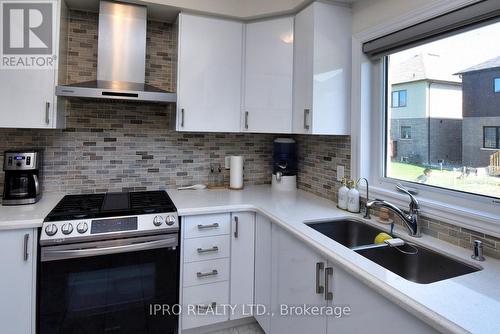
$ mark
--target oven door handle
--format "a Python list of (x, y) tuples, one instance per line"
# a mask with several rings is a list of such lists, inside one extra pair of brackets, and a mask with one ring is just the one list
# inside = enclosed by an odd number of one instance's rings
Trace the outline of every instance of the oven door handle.
[(177, 238), (175, 237), (152, 241), (147, 241), (130, 244), (98, 248), (100, 247), (77, 249), (66, 249), (62, 250), (46, 248), (42, 248), (41, 261), (43, 262), (73, 258), (106, 255), (119, 253), (139, 251), (152, 249), (173, 247), (177, 247)]

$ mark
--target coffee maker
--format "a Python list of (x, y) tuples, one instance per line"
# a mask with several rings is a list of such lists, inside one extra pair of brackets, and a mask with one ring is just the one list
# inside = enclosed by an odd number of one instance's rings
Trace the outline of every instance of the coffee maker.
[(42, 158), (42, 152), (39, 150), (13, 150), (4, 152), (4, 160), (3, 169), (5, 173), (4, 188), (2, 201), (2, 205), (20, 205), (37, 203), (41, 196), (41, 192), (39, 180), (40, 174), (40, 165)]
[(297, 149), (295, 140), (288, 138), (276, 138), (273, 143), (273, 164), (272, 187), (273, 190), (289, 191), (296, 190), (297, 162)]

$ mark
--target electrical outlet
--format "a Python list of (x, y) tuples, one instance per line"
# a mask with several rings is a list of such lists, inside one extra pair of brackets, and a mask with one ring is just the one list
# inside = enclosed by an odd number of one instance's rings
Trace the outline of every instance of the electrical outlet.
[(224, 166), (226, 170), (229, 169), (230, 169), (230, 156), (226, 156), (225, 159), (225, 166)]
[(337, 165), (337, 181), (341, 182), (344, 177), (345, 175), (345, 169), (343, 165)]

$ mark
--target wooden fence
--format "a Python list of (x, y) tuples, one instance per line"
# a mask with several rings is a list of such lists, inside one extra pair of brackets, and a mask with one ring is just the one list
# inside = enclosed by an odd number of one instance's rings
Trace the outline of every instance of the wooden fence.
[(497, 151), (490, 156), (490, 165), (489, 167), (490, 171), (490, 175), (495, 176), (500, 176), (500, 151)]

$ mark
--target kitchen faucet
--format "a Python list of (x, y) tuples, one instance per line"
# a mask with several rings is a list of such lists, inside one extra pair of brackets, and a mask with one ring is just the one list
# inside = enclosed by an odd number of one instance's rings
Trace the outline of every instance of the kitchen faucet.
[(421, 234), (419, 220), (419, 204), (416, 198), (411, 194), (409, 190), (402, 185), (398, 183), (396, 187), (399, 191), (407, 194), (410, 197), (409, 210), (408, 214), (393, 204), (386, 201), (377, 199), (367, 202), (366, 207), (367, 212), (373, 206), (379, 206), (388, 208), (401, 218), (402, 221), (407, 228), (410, 236), (415, 237), (421, 237)]

